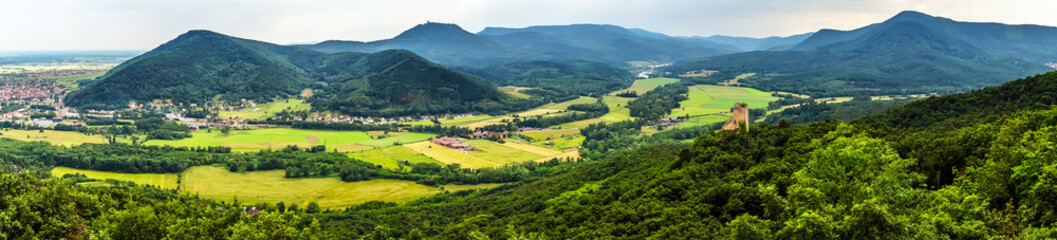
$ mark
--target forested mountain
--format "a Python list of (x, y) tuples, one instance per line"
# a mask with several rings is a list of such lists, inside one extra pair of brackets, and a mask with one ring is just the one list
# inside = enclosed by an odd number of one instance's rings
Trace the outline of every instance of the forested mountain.
[(463, 66), (482, 67), (513, 62), (534, 61), (551, 61), (562, 62), (572, 60), (598, 61), (616, 66), (623, 66), (629, 61), (642, 61), (669, 62), (694, 57), (703, 57), (735, 52), (735, 47), (699, 39), (684, 39), (638, 30), (633, 31), (618, 26), (606, 25), (583, 24), (559, 26), (537, 26), (517, 29), (489, 27), (476, 34), (470, 33), (453, 24), (435, 23), (426, 23), (414, 27), (391, 39), (370, 42), (344, 41), (333, 40), (301, 47), (324, 52), (372, 52), (390, 49), (406, 49), (447, 66)]
[(65, 100), (67, 105), (85, 108), (122, 108), (130, 101), (147, 102), (157, 99), (170, 99), (177, 103), (206, 103), (218, 96), (221, 100), (236, 101), (240, 99), (250, 99), (265, 102), (273, 98), (295, 95), (306, 88), (319, 89), (316, 97), (309, 100), (317, 110), (330, 110), (362, 114), (372, 113), (443, 112), (485, 111), (503, 108), (511, 100), (489, 83), (475, 77), (450, 70), (405, 50), (390, 50), (370, 54), (356, 53), (325, 54), (309, 50), (232, 37), (208, 31), (195, 30), (182, 35), (151, 51), (125, 62), (98, 79), (84, 84), (80, 90), (70, 93)]
[(674, 65), (668, 70), (678, 72), (706, 69), (727, 72), (757, 72), (759, 77), (747, 81), (753, 86), (770, 90), (785, 90), (817, 96), (902, 94), (913, 93), (953, 93), (1000, 84), (1008, 80), (1052, 70), (1042, 64), (1057, 58), (1056, 51), (1034, 51), (1029, 49), (1052, 49), (1057, 40), (1057, 28), (1034, 26), (1014, 26), (991, 23), (968, 23), (930, 16), (915, 12), (904, 12), (884, 22), (849, 31), (821, 30), (790, 50), (743, 53), (687, 60)]
[(805, 33), (784, 37), (751, 38), (745, 37), (740, 37), (717, 35), (706, 37), (688, 37), (691, 38), (698, 38), (721, 44), (730, 45), (736, 47), (741, 51), (747, 52), (752, 51), (777, 50), (782, 50), (796, 46), (815, 33)]

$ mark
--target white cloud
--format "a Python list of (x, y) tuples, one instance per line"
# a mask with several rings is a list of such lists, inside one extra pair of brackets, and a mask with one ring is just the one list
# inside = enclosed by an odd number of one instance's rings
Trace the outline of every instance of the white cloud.
[(1015, 0), (1007, 1), (973, 0), (712, 0), (703, 1), (681, 0), (628, 1), (604, 0), (386, 0), (307, 0), (301, 1), (279, 0), (195, 0), (173, 1), (151, 0), (4, 0), (0, 7), (0, 50), (141, 49), (152, 48), (190, 29), (208, 29), (236, 36), (279, 43), (306, 42), (334, 39), (357, 40), (373, 40), (390, 38), (415, 25), (427, 21), (450, 22), (458, 24), (470, 31), (478, 31), (487, 26), (521, 27), (533, 25), (556, 25), (578, 23), (598, 23), (645, 29), (672, 35), (693, 35), (704, 36), (717, 34), (762, 37), (776, 35), (790, 35), (813, 31), (822, 28), (851, 29), (881, 21), (903, 10), (914, 10), (963, 21), (982, 21), (1024, 24), (1057, 25), (1057, 16), (1049, 12), (1057, 8), (1057, 0)]

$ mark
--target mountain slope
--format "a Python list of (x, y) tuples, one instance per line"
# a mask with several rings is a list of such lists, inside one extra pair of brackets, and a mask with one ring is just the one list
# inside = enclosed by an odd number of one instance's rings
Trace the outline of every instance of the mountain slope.
[(731, 45), (742, 51), (760, 51), (786, 47), (791, 48), (808, 38), (814, 35), (814, 33), (805, 33), (784, 37), (751, 38), (745, 37), (735, 37), (731, 36), (715, 35), (707, 37), (689, 37), (692, 38), (701, 39), (721, 44)]
[[(751, 72), (764, 73), (747, 81), (754, 86), (770, 90), (783, 90), (819, 96), (874, 95), (920, 93), (954, 93), (1003, 83), (1007, 80), (1047, 71), (1043, 63), (1024, 60), (1020, 55), (1010, 55), (988, 46), (977, 44), (979, 40), (957, 34), (938, 24), (949, 20), (937, 18), (914, 12), (904, 12), (884, 22), (849, 31), (821, 30), (790, 50), (743, 53), (687, 60), (676, 64), (668, 70), (675, 72), (680, 72), (704, 69), (726, 72)], [(982, 26), (991, 24), (957, 23), (966, 26)], [(1057, 44), (1057, 38), (1038, 40)]]
[(1046, 110), (1057, 104), (1057, 97), (1052, 94), (1057, 91), (1057, 72), (1050, 72), (1009, 82), (1000, 86), (990, 87), (970, 92), (920, 100), (874, 115), (863, 118), (859, 122), (871, 124), (877, 124), (900, 128), (920, 129), (931, 128), (955, 128), (969, 126), (982, 123), (994, 122), (1003, 117), (1017, 112), (1029, 110)]
[(366, 115), (377, 114), (403, 114), (449, 112), (486, 111), (502, 108), (510, 99), (489, 83), (475, 77), (450, 70), (405, 50), (389, 50), (370, 54), (356, 53), (325, 54), (304, 49), (236, 38), (206, 31), (191, 31), (151, 51), (126, 62), (67, 96), (66, 103), (73, 107), (114, 109), (127, 106), (128, 101), (148, 102), (158, 99), (170, 99), (175, 103), (207, 103), (217, 96), (222, 100), (254, 99), (260, 102), (296, 94), (306, 88), (317, 89), (315, 97), (308, 99), (316, 110), (329, 110)]
[(67, 105), (78, 107), (101, 108), (123, 107), (131, 100), (143, 102), (159, 99), (171, 99), (177, 102), (202, 103), (221, 93), (228, 100), (243, 98), (253, 99), (295, 94), (312, 82), (309, 74), (296, 64), (309, 64), (320, 54), (296, 49), (277, 48), (266, 43), (234, 38), (206, 31), (191, 31), (149, 52), (134, 58), (118, 66), (103, 76), (83, 87), (84, 90), (70, 93), (66, 100)]

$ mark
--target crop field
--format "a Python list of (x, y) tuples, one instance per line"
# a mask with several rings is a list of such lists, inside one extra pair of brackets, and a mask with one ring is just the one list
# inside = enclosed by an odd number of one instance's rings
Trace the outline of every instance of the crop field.
[(562, 124), (555, 126), (551, 126), (551, 128), (584, 128), (591, 124), (602, 122), (616, 122), (633, 119), (630, 115), (630, 110), (626, 106), (628, 102), (635, 98), (630, 98), (611, 96), (602, 96), (603, 102), (609, 107), (610, 112), (598, 118), (591, 119), (587, 119), (579, 121)]
[(334, 177), (320, 178), (285, 178), (283, 170), (264, 171), (240, 173), (232, 173), (221, 167), (200, 166), (187, 169), (183, 174), (181, 189), (185, 192), (217, 200), (230, 201), (236, 198), (241, 202), (267, 202), (271, 203), (284, 202), (288, 204), (294, 203), (303, 207), (311, 200), (326, 208), (341, 207), (372, 201), (405, 202), (440, 193), (439, 189), (415, 183), (411, 181), (393, 180), (376, 180), (353, 182), (343, 182)]
[(647, 92), (656, 88), (667, 84), (674, 83), (679, 81), (679, 79), (669, 78), (651, 78), (645, 79), (636, 80), (631, 87), (626, 90), (622, 90), (615, 93), (618, 93), (628, 91), (633, 91), (641, 95)]
[(501, 165), (535, 160), (545, 156), (513, 148), (487, 140), (470, 140), (466, 142), (473, 146), (476, 151), (469, 154), (485, 160)]
[(80, 173), (91, 179), (105, 180), (106, 179), (114, 179), (122, 181), (130, 181), (140, 185), (150, 185), (165, 189), (176, 189), (178, 176), (176, 174), (130, 173), (122, 173), (86, 170), (63, 167), (56, 167), (51, 170), (51, 175), (55, 177), (60, 177), (66, 174)]
[(387, 147), (348, 154), (350, 157), (383, 166), (383, 167), (391, 169), (398, 169), (399, 160), (404, 160), (410, 163), (433, 163), (443, 165), (445, 165), (423, 154), (403, 146), (391, 146)]
[(378, 147), (361, 145), (357, 144), (345, 144), (343, 145), (339, 145), (327, 146), (327, 149), (331, 151), (335, 151), (345, 153), (350, 153), (380, 148)]
[(45, 130), (41, 132), (38, 130), (24, 130), (10, 129), (8, 130), (0, 131), (0, 137), (8, 138), (25, 141), (44, 141), (56, 145), (72, 146), (84, 143), (107, 143), (105, 137), (101, 135), (86, 136), (79, 132), (61, 131)]
[(404, 144), (418, 142), (427, 140), (436, 136), (436, 134), (424, 133), (408, 133), (395, 136), (393, 136), (386, 138), (372, 140), (361, 142), (356, 143), (362, 145), (376, 147), (381, 147), (392, 146), (396, 143)]
[(258, 103), (256, 108), (247, 109), (244, 111), (219, 111), (219, 117), (224, 118), (228, 118), (239, 117), (245, 119), (263, 119), (274, 116), (275, 114), (284, 110), (294, 111), (311, 110), (311, 105), (300, 99), (276, 99), (271, 102), (259, 104)]
[(443, 163), (443, 165), (458, 164), (462, 167), (474, 169), (488, 167), (497, 167), (501, 165), (499, 164), (482, 159), (470, 154), (461, 152), (453, 149), (438, 145), (427, 141), (404, 145), (407, 148), (423, 154), (439, 162)]
[[(449, 119), (440, 119), (441, 125), (444, 126), (458, 126), (481, 121), (493, 118), (493, 116), (487, 115), (473, 115), (475, 116), (461, 118)], [(422, 120), (420, 121), (409, 122), (403, 123), (410, 125), (434, 125), (433, 121), (427, 120)]]
[(219, 130), (208, 132), (201, 131), (193, 133), (193, 137), (179, 140), (151, 140), (143, 143), (149, 145), (165, 145), (190, 147), (203, 146), (225, 146), (232, 147), (233, 151), (253, 151), (265, 149), (279, 149), (291, 144), (303, 147), (308, 147), (316, 145), (322, 145), (333, 146), (364, 142), (373, 140), (365, 133), (360, 131), (341, 131), (309, 130), (285, 128), (267, 128), (252, 130), (236, 130), (227, 135), (222, 134)]
[(765, 108), (769, 102), (777, 100), (779, 98), (771, 96), (771, 93), (765, 92), (750, 88), (707, 85), (696, 85), (689, 87), (688, 99), (680, 102), (680, 107), (673, 110), (669, 116), (673, 117), (692, 116), (697, 116), (709, 114), (728, 112), (733, 107), (734, 103), (739, 102), (748, 104), (750, 108)]

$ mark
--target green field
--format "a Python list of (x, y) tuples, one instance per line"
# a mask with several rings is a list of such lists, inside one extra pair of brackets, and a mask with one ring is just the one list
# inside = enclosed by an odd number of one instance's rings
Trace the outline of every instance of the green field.
[(210, 132), (202, 131), (193, 133), (193, 137), (179, 140), (150, 140), (145, 142), (146, 145), (167, 145), (180, 147), (217, 146), (229, 146), (235, 151), (254, 151), (266, 149), (279, 149), (289, 145), (294, 145), (304, 147), (319, 145), (333, 146), (364, 142), (373, 140), (364, 132), (358, 131), (343, 131), (309, 130), (285, 128), (268, 128), (252, 130), (236, 130), (227, 135), (222, 134), (218, 129)]
[(733, 107), (734, 103), (739, 102), (748, 104), (750, 108), (765, 108), (768, 103), (779, 99), (778, 97), (774, 97), (769, 93), (750, 88), (707, 85), (697, 85), (689, 87), (688, 99), (680, 102), (680, 107), (673, 110), (669, 116), (673, 117), (696, 116), (727, 112)]
[(49, 77), (55, 80), (56, 84), (65, 87), (69, 91), (76, 90), (79, 85), (78, 83), (83, 80), (87, 80), (94, 79), (101, 76), (107, 72), (99, 72), (97, 73), (79, 74), (73, 75), (69, 75)]
[(54, 145), (60, 145), (69, 146), (78, 145), (84, 143), (107, 143), (105, 137), (101, 135), (86, 136), (79, 132), (61, 131), (45, 130), (42, 132), (38, 130), (27, 130), (7, 129), (9, 130), (0, 131), (0, 137), (9, 138), (24, 141), (43, 141), (48, 142)]
[(557, 103), (550, 103), (539, 107), (539, 109), (565, 110), (570, 106), (576, 104), (587, 104), (594, 103), (598, 100), (592, 97), (580, 96), (579, 98), (563, 102)]
[(698, 126), (702, 126), (709, 125), (721, 122), (726, 122), (732, 117), (723, 115), (715, 114), (710, 114), (708, 115), (704, 115), (691, 117), (688, 121), (677, 123), (676, 126), (683, 128)]
[(361, 145), (377, 147), (381, 147), (392, 146), (396, 143), (404, 144), (418, 142), (427, 140), (431, 138), (436, 137), (436, 134), (424, 133), (409, 133), (403, 134), (397, 136), (393, 136), (386, 138), (372, 140), (361, 142), (356, 143)]
[(500, 165), (504, 165), (512, 163), (531, 161), (545, 157), (545, 155), (542, 155), (509, 147), (498, 143), (487, 140), (470, 140), (466, 142), (474, 147), (475, 151), (470, 153), (472, 155), (477, 157)]
[(504, 185), (501, 183), (491, 183), (487, 184), (465, 185), (461, 185), (451, 184), (443, 185), (443, 189), (450, 192), (455, 192), (464, 190), (475, 189), (489, 189), (497, 187)]
[(633, 91), (640, 95), (645, 93), (656, 88), (667, 84), (674, 83), (679, 81), (679, 79), (669, 78), (651, 78), (645, 79), (636, 80), (631, 87), (626, 90), (622, 90), (615, 93), (618, 93), (628, 91)]
[(284, 110), (293, 111), (306, 111), (311, 109), (311, 105), (300, 99), (274, 99), (272, 102), (257, 104), (256, 108), (250, 108), (243, 111), (219, 111), (219, 118), (230, 118), (239, 117), (245, 119), (263, 119), (274, 116), (275, 114)]
[[(461, 118), (449, 119), (443, 119), (439, 120), (442, 126), (455, 126), (467, 124), (481, 121), (493, 118), (492, 116), (486, 115), (473, 115), (475, 116)], [(432, 125), (436, 124), (429, 120), (422, 120), (420, 121), (409, 122), (403, 123), (410, 125)]]
[(105, 180), (106, 179), (113, 179), (123, 181), (130, 181), (140, 185), (148, 185), (155, 186), (166, 189), (176, 189), (178, 177), (177, 174), (166, 174), (138, 173), (134, 174), (130, 173), (121, 173), (86, 170), (62, 167), (56, 167), (51, 170), (51, 175), (55, 177), (60, 177), (66, 174), (78, 173), (86, 176), (91, 179)]
[(501, 165), (499, 164), (482, 159), (470, 154), (461, 152), (453, 149), (438, 145), (427, 141), (404, 145), (406, 147), (415, 151), (423, 154), (444, 164), (444, 165), (457, 164), (464, 168), (474, 169), (488, 167), (497, 167)]
[(602, 97), (603, 102), (609, 107), (610, 112), (598, 118), (584, 120), (562, 124), (555, 126), (551, 126), (551, 128), (584, 128), (591, 124), (602, 122), (616, 122), (633, 119), (630, 115), (630, 110), (626, 107), (628, 102), (635, 98), (630, 98), (611, 96)]
[(445, 165), (423, 154), (403, 146), (391, 146), (383, 148), (352, 153), (349, 154), (350, 157), (369, 162), (391, 169), (398, 169), (398, 160), (404, 160), (410, 163), (432, 163)]
[(342, 207), (372, 201), (405, 202), (439, 193), (439, 189), (409, 181), (393, 180), (376, 180), (353, 182), (343, 182), (336, 178), (285, 178), (283, 170), (264, 171), (241, 173), (232, 173), (221, 167), (199, 166), (187, 169), (183, 174), (181, 189), (185, 192), (212, 199), (230, 201), (236, 198), (240, 201), (253, 203), (260, 202), (276, 203), (281, 201), (289, 204), (294, 203), (304, 207), (309, 201), (315, 201), (322, 207)]
[[(524, 133), (519, 133), (535, 140), (529, 144), (539, 147), (562, 150), (580, 146), (585, 139), (585, 137), (580, 134), (580, 130), (576, 129), (564, 129), (560, 130), (556, 130)], [(552, 144), (545, 144), (549, 142)]]

